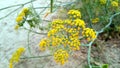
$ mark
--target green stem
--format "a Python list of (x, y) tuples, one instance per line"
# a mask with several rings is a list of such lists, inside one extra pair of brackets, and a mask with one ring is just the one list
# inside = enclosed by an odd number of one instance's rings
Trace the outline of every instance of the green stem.
[(88, 59), (87, 57), (88, 61), (89, 68), (92, 68), (90, 61), (91, 61), (91, 46), (90, 44), (88, 51)]
[(30, 29), (28, 32), (28, 36), (27, 40), (28, 44), (28, 50), (30, 55), (32, 55), (31, 52), (30, 45), (29, 41), (30, 43), (29, 39), (30, 33)]
[(39, 56), (27, 57), (23, 57), (19, 59), (27, 59), (36, 58), (40, 58), (52, 56), (53, 55), (45, 55), (43, 56)]
[(51, 0), (50, 3), (50, 11), (52, 14), (53, 10), (53, 0)]
[[(120, 12), (119, 12), (115, 14), (110, 17), (110, 20), (108, 24), (103, 28), (99, 31), (97, 32), (96, 33), (97, 36), (101, 33), (107, 28), (109, 27), (112, 22), (113, 18), (118, 15), (120, 14)], [(88, 44), (86, 45), (89, 46), (88, 53), (88, 64), (90, 68), (92, 68), (91, 64), (90, 63), (91, 59), (90, 61), (91, 49), (92, 43), (94, 42), (96, 38)]]
[(30, 29), (28, 29), (24, 27), (23, 29), (27, 30), (36, 34), (45, 35), (47, 35), (47, 33), (41, 33), (34, 31)]
[(120, 14), (120, 12), (117, 13), (113, 15), (109, 18), (110, 21), (109, 22), (106, 26), (99, 31), (98, 30), (98, 34), (104, 32), (104, 30), (110, 26), (114, 17)]

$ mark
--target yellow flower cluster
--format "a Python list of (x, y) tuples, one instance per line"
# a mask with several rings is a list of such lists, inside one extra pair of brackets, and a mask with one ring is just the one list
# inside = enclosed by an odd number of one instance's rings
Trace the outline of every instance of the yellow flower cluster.
[(15, 53), (14, 52), (10, 60), (9, 67), (9, 68), (13, 68), (13, 63), (18, 62), (19, 62), (20, 58), (20, 57), (25, 50), (25, 48), (21, 47), (22, 48), (18, 48)]
[(107, 1), (108, 0), (100, 0), (100, 4), (105, 5)]
[(85, 27), (85, 22), (83, 20), (79, 19), (75, 19), (74, 21), (74, 25), (75, 25), (84, 29)]
[(66, 53), (68, 52), (62, 49), (57, 50), (54, 54), (54, 58), (56, 62), (56, 63), (60, 63), (62, 65), (66, 62), (68, 61), (69, 55), (70, 54)]
[(65, 23), (62, 21), (63, 20), (57, 19), (52, 22), (52, 26), (56, 26), (63, 25)]
[(79, 31), (77, 29), (73, 28), (67, 28), (66, 31), (67, 32), (69, 33), (69, 39), (72, 38), (79, 38)]
[(114, 7), (118, 7), (118, 2), (116, 1), (111, 1), (111, 5)]
[(68, 13), (69, 16), (70, 14), (70, 18), (81, 18), (81, 13), (77, 10), (70, 10)]
[(90, 41), (96, 38), (96, 33), (93, 29), (89, 28), (85, 28), (82, 33), (83, 36), (87, 38), (88, 41)]
[(57, 19), (53, 21), (52, 24), (52, 29), (56, 29), (58, 32), (59, 30), (64, 28), (64, 22), (62, 20), (58, 19)]
[(9, 63), (9, 68), (13, 68), (13, 63)]
[(47, 39), (42, 39), (39, 44), (40, 50), (43, 51), (49, 46), (49, 40)]
[(62, 39), (58, 37), (52, 37), (51, 42), (52, 42), (52, 46), (56, 46), (61, 44), (62, 43)]
[(20, 23), (18, 22), (21, 22), (28, 11), (30, 9), (26, 8), (23, 8), (23, 9), (19, 15), (17, 16), (16, 21), (16, 22)]
[(98, 22), (99, 22), (99, 18), (94, 18), (93, 20), (92, 18), (92, 23), (94, 23), (94, 24)]
[(70, 42), (68, 38), (62, 38), (63, 43), (62, 41), (62, 43), (65, 47), (70, 44)]
[(66, 24), (72, 26), (73, 25), (72, 20), (68, 19), (67, 19), (63, 22)]
[[(84, 20), (80, 19), (81, 17), (81, 13), (77, 10), (70, 10), (68, 13), (69, 16), (73, 16), (71, 18), (64, 20), (57, 19), (55, 20), (51, 23), (52, 27), (50, 31), (48, 31), (47, 38), (42, 40), (41, 41), (39, 45), (39, 48), (40, 46), (41, 50), (45, 50), (49, 43), (51, 46), (55, 46), (57, 48), (68, 48), (68, 50), (74, 50), (72, 51), (80, 50), (80, 46), (81, 44), (79, 38), (80, 33), (81, 35), (81, 30), (83, 30), (83, 36), (88, 37), (86, 38), (90, 39), (89, 41), (95, 38), (96, 38), (96, 33), (92, 30), (94, 29), (86, 28), (86, 24), (85, 24)], [(67, 61), (68, 57), (68, 53), (64, 50), (61, 49), (57, 50), (54, 54), (54, 58), (57, 63), (63, 64)], [(49, 42), (47, 40), (48, 38)]]
[(56, 29), (51, 29), (48, 33), (47, 35), (48, 37), (53, 36), (58, 32)]
[(80, 47), (80, 43), (79, 39), (73, 38), (69, 39), (71, 40), (70, 44), (69, 44), (71, 49), (75, 51), (77, 50), (81, 50), (80, 49), (79, 45)]
[(64, 22), (62, 20), (58, 19), (57, 19), (53, 21), (52, 24), (52, 28), (48, 33), (47, 35), (48, 37), (53, 36), (59, 31), (64, 28)]

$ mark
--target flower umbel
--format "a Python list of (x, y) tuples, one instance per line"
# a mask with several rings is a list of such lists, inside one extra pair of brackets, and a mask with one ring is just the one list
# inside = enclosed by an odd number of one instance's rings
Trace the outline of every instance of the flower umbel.
[(42, 39), (39, 44), (40, 50), (43, 51), (49, 46), (49, 40), (47, 39)]
[(68, 52), (62, 49), (57, 50), (54, 54), (54, 58), (56, 62), (61, 64), (62, 65), (66, 62), (68, 61), (69, 55), (70, 54), (66, 53)]
[(82, 33), (82, 35), (86, 38), (87, 38), (88, 41), (90, 41), (96, 38), (96, 33), (93, 29), (89, 28), (85, 28)]
[(116, 1), (111, 1), (111, 5), (114, 7), (118, 7), (118, 2)]
[(70, 10), (68, 13), (69, 16), (70, 14), (70, 18), (81, 18), (81, 14), (80, 11), (76, 10)]
[(14, 52), (10, 60), (9, 67), (9, 68), (13, 68), (13, 63), (18, 62), (19, 62), (20, 58), (20, 57), (25, 50), (25, 48), (21, 47), (17, 49), (15, 53)]
[(108, 0), (100, 0), (100, 4), (105, 5), (107, 1)]
[(27, 14), (27, 12), (30, 10), (27, 8), (23, 8), (23, 9), (17, 17), (16, 19), (16, 23), (17, 21), (18, 23), (22, 21)]
[(74, 21), (74, 25), (77, 25), (75, 26), (80, 27), (84, 29), (85, 27), (85, 22), (83, 20), (79, 19), (75, 19)]

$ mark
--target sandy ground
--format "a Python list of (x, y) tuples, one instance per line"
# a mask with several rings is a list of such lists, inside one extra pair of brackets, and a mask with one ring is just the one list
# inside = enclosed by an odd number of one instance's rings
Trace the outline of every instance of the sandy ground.
[[(27, 43), (27, 37), (28, 31), (21, 29), (17, 31), (14, 30), (15, 23), (16, 25), (15, 19), (17, 15), (21, 9), (19, 10), (14, 12), (14, 13), (7, 17), (1, 20), (0, 21), (0, 68), (8, 68), (8, 66), (9, 60), (13, 52), (18, 48), (22, 46), (26, 47)], [(5, 0), (1, 0), (0, 3), (1, 7), (0, 5), (0, 8), (2, 8), (12, 5), (20, 4), (25, 3), (31, 0), (18, 0), (20, 1), (16, 0), (10, 0), (12, 1)], [(43, 6), (46, 7), (47, 5), (48, 3), (49, 5), (49, 0), (45, 0), (41, 1), (38, 0), (33, 3), (35, 3), (34, 5), (35, 7), (39, 5), (43, 7)], [(13, 7), (15, 8), (11, 8), (6, 10), (0, 11), (0, 18), (4, 16), (15, 9), (19, 7)], [(41, 9), (37, 11), (43, 10)], [(38, 38), (42, 38), (41, 36)], [(24, 5), (27, 6), (29, 5)]]

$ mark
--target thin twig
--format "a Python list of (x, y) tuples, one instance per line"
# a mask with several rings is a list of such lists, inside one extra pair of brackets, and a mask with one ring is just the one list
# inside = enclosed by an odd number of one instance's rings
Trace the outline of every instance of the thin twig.
[(1, 11), (5, 9), (12, 8), (13, 7), (20, 6), (20, 7), (12, 11), (6, 15), (0, 18), (0, 20), (7, 17), (16, 11), (20, 8), (27, 4), (31, 3), (32, 2), (36, 1), (37, 0), (34, 0), (27, 2), (23, 4), (14, 5), (2, 8), (0, 10)]
[(42, 35), (47, 35), (47, 33), (41, 33), (34, 31), (30, 29), (28, 29), (24, 27), (23, 29), (28, 30), (31, 32)]
[(30, 34), (30, 30), (28, 31), (28, 35), (27, 40), (28, 44), (27, 47), (28, 45), (28, 50), (30, 54), (31, 55), (32, 55), (31, 52), (30, 46), (29, 41), (30, 43), (29, 38)]
[(7, 17), (13, 13), (14, 12), (23, 7), (23, 6), (20, 7), (10, 12), (6, 15), (0, 18), (0, 20)]
[(23, 57), (19, 59), (27, 59), (36, 58), (40, 58), (52, 56), (53, 55), (45, 55), (43, 56), (39, 56), (27, 57)]
[(19, 4), (6, 7), (0, 9), (0, 11), (10, 8), (18, 6), (23, 6), (32, 2), (36, 1), (37, 0), (33, 0), (28, 2), (27, 2), (23, 4)]

